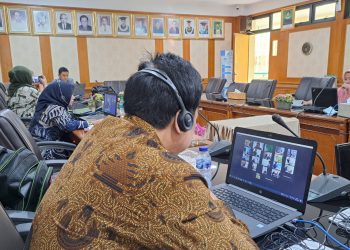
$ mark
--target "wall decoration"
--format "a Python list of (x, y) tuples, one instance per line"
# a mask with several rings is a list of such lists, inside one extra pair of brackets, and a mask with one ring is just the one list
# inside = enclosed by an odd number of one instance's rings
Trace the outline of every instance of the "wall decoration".
[(115, 15), (116, 25), (116, 34), (117, 36), (130, 37), (131, 35), (131, 29), (132, 25), (131, 24), (131, 15), (127, 14), (117, 14)]
[(311, 54), (313, 47), (311, 43), (307, 42), (305, 42), (302, 46), (302, 53), (307, 56)]
[(151, 32), (152, 38), (164, 38), (165, 36), (165, 19), (162, 17), (152, 17), (151, 20)]
[(215, 38), (224, 38), (224, 20), (220, 20), (214, 19), (212, 21), (212, 37)]
[(281, 29), (289, 29), (294, 27), (295, 17), (295, 7), (291, 7), (291, 8), (282, 9), (281, 14), (282, 12), (281, 16), (282, 20), (281, 21)]
[(110, 13), (96, 13), (96, 25), (97, 23), (96, 31), (97, 35), (102, 36), (112, 36), (113, 34), (113, 15)]
[(73, 35), (75, 34), (74, 29), (74, 13), (73, 11), (65, 10), (56, 10), (54, 16), (54, 20), (55, 34), (62, 35)]
[(94, 17), (93, 13), (89, 12), (76, 12), (77, 33), (77, 35), (93, 35), (94, 33)]
[(0, 6), (0, 33), (5, 33), (7, 31), (6, 28), (5, 14), (3, 13), (5, 13), (4, 8), (3, 6)]
[(36, 34), (48, 34), (46, 35), (52, 34), (52, 11), (49, 9), (32, 9), (32, 15), (33, 29), (33, 33)]
[(9, 23), (9, 32), (12, 33), (30, 33), (30, 24), (28, 14), (28, 9), (25, 7), (8, 7), (7, 12)]
[(195, 38), (197, 33), (196, 30), (196, 19), (192, 18), (184, 18), (183, 21), (183, 25), (182, 23), (183, 29), (183, 38)]
[(134, 18), (134, 36), (138, 38), (148, 38), (149, 36), (149, 18), (148, 16), (140, 15), (135, 15)]
[(199, 19), (197, 24), (198, 26), (198, 37), (201, 38), (209, 38), (210, 36), (210, 20), (208, 19)]
[(176, 17), (168, 17), (167, 20), (167, 34), (168, 38), (181, 38), (181, 19)]

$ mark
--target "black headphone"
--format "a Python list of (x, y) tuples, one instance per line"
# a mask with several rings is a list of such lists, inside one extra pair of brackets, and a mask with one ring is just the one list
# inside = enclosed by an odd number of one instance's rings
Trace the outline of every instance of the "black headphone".
[(193, 115), (187, 110), (179, 93), (176, 87), (172, 81), (166, 73), (158, 69), (152, 68), (146, 68), (139, 71), (137, 72), (146, 73), (147, 73), (156, 77), (161, 80), (169, 86), (174, 94), (180, 107), (180, 113), (177, 120), (178, 125), (183, 132), (189, 131), (193, 126), (194, 120)]

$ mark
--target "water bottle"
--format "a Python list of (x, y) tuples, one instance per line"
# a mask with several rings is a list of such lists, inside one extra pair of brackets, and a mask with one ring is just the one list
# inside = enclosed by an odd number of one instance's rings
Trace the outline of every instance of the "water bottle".
[(124, 92), (120, 92), (118, 96), (119, 98), (119, 114), (122, 119), (125, 115), (124, 106)]
[(196, 167), (198, 171), (206, 180), (208, 184), (208, 187), (211, 188), (211, 156), (209, 155), (208, 148), (207, 146), (203, 146), (199, 147), (199, 154), (196, 159)]

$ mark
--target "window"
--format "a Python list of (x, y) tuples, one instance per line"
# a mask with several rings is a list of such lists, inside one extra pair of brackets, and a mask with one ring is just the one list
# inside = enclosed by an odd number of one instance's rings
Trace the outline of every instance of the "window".
[(315, 4), (314, 7), (315, 8), (314, 13), (314, 18), (313, 18), (315, 22), (323, 21), (327, 19), (328, 20), (334, 20), (335, 18), (336, 10), (336, 2), (330, 2), (326, 3), (320, 4)]
[(253, 31), (270, 30), (270, 16), (266, 16), (264, 17), (259, 17), (252, 20), (252, 31)]
[(273, 13), (272, 16), (272, 30), (276, 30), (281, 28), (281, 12), (275, 12), (277, 13)]
[(310, 6), (306, 7), (302, 6), (304, 7), (299, 9), (298, 8), (296, 9), (295, 16), (295, 24), (303, 24), (310, 23), (311, 21), (310, 16), (311, 12), (311, 8)]
[(350, 16), (350, 0), (346, 0), (345, 7), (345, 18), (349, 18)]
[(269, 64), (270, 44), (270, 34), (269, 32), (267, 33), (263, 33), (255, 35), (255, 44), (254, 65), (254, 72), (253, 79), (268, 79)]

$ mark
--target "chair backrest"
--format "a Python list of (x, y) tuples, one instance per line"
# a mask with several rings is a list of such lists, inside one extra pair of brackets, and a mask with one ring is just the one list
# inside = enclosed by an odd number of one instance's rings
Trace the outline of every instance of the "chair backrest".
[(216, 78), (210, 78), (208, 82), (208, 84), (205, 91), (207, 99), (210, 100), (214, 100), (216, 99), (213, 94), (217, 93), (215, 94), (221, 93), (224, 87), (227, 80), (226, 79)]
[(0, 86), (0, 110), (6, 109), (7, 107), (7, 97), (5, 92)]
[(254, 99), (272, 99), (277, 83), (277, 81), (275, 80), (252, 80), (247, 90), (247, 98)]
[(339, 144), (335, 146), (336, 164), (337, 173), (338, 175), (348, 179), (350, 180), (350, 167), (349, 169), (350, 163), (350, 143), (346, 143), (342, 144)]
[(295, 99), (300, 100), (308, 101), (312, 99), (312, 91), (311, 93), (312, 88), (322, 88), (326, 87), (328, 88), (332, 88), (334, 83), (336, 79), (335, 77), (303, 77), (300, 82), (295, 94)]
[(8, 109), (0, 110), (0, 145), (7, 148), (12, 150), (16, 150), (24, 146), (30, 150), (36, 155), (39, 160), (43, 159), (39, 149), (34, 139), (22, 121), (15, 113)]
[(238, 90), (241, 92), (247, 93), (246, 92), (248, 88), (249, 84), (243, 83), (236, 83), (234, 82), (230, 84), (228, 88), (227, 92), (233, 92), (237, 89)]
[(12, 250), (16, 250), (23, 249), (24, 245), (23, 241), (20, 235), (16, 229), (16, 228), (8, 216), (2, 205), (0, 203), (0, 239), (1, 249)]
[(117, 80), (119, 81), (104, 81), (104, 86), (109, 86), (114, 90), (117, 95), (118, 95), (120, 91), (121, 92), (125, 91), (126, 81), (122, 80)]

